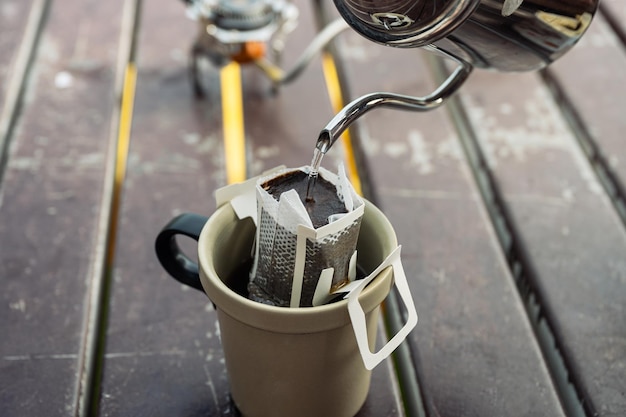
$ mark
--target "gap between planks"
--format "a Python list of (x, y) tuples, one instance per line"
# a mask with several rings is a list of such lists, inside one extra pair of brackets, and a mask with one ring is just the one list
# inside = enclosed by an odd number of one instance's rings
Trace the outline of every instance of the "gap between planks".
[(88, 287), (79, 358), (77, 385), (75, 391), (74, 417), (86, 417), (98, 414), (100, 391), (105, 349), (109, 298), (115, 249), (115, 240), (119, 209), (121, 191), (125, 177), (126, 161), (131, 124), (134, 93), (135, 61), (135, 50), (142, 0), (125, 0), (120, 35), (120, 46), (116, 71), (115, 94), (118, 100), (112, 113), (110, 134), (104, 179), (103, 197), (99, 211), (94, 248), (87, 280)]

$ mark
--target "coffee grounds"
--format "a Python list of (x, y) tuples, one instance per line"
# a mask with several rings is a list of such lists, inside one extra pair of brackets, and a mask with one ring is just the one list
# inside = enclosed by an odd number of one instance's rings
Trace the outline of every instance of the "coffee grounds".
[(334, 214), (347, 213), (344, 202), (338, 198), (336, 186), (319, 176), (316, 181), (312, 199), (307, 199), (306, 195), (309, 178), (309, 175), (303, 171), (297, 170), (279, 176), (263, 183), (262, 187), (278, 201), (282, 193), (292, 189), (296, 190), (310, 217), (315, 229), (328, 224), (328, 217)]

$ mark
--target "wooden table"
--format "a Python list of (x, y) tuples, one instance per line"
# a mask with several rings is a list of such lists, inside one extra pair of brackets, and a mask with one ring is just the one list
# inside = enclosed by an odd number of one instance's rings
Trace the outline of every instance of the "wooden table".
[[(428, 93), (446, 73), (441, 64), (420, 51), (395, 50), (375, 45), (349, 31), (339, 37), (333, 53), (316, 59), (299, 78), (273, 95), (268, 80), (253, 66), (229, 67), (243, 91), (243, 156), (224, 149), (232, 133), (225, 124), (222, 99), (234, 94), (223, 70), (203, 71), (208, 96), (196, 100), (188, 78), (188, 51), (196, 31), (181, 2), (4, 0), (0, 2), (0, 278), (3, 285), (0, 320), (0, 416), (237, 416), (230, 397), (214, 309), (207, 298), (171, 280), (157, 262), (152, 245), (160, 228), (175, 214), (190, 211), (209, 215), (214, 209), (213, 191), (227, 183), (227, 169), (239, 158), (248, 177), (278, 165), (297, 166), (308, 164), (317, 135), (343, 102), (370, 91), (390, 91), (416, 95)], [(356, 167), (363, 194), (386, 212), (396, 229), (420, 322), (396, 354), (375, 370), (370, 394), (359, 416), (626, 416), (626, 146), (626, 8), (621, 0), (604, 0), (588, 32), (571, 52), (541, 73), (510, 74), (475, 71), (459, 93), (441, 109), (421, 114), (382, 110), (367, 115), (350, 132), (350, 147), (335, 146), (323, 163), (332, 170), (341, 159)], [(317, 31), (322, 20), (334, 16), (331, 4), (297, 1), (301, 20), (287, 43), (283, 66), (290, 67)], [(402, 312), (393, 298), (387, 301), (381, 335), (402, 323)], [(327, 92), (344, 94), (331, 102)]]

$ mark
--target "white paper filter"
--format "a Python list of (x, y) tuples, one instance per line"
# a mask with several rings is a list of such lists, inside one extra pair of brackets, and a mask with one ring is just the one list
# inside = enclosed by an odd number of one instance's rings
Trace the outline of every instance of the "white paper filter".
[(331, 289), (344, 284), (356, 277), (356, 246), (360, 224), (364, 209), (364, 202), (356, 193), (347, 178), (344, 169), (341, 165), (337, 175), (322, 168), (319, 175), (337, 188), (337, 196), (345, 205), (347, 212), (329, 216), (330, 223), (315, 229), (305, 207), (296, 190), (290, 190), (283, 193), (278, 201), (262, 187), (264, 183), (275, 178), (298, 170), (308, 174), (308, 167), (280, 171), (259, 179), (256, 184), (257, 210), (257, 228), (254, 261), (250, 275), (251, 281), (248, 287), (251, 299), (268, 304), (293, 307), (302, 307), (322, 304), (327, 302), (332, 298)]

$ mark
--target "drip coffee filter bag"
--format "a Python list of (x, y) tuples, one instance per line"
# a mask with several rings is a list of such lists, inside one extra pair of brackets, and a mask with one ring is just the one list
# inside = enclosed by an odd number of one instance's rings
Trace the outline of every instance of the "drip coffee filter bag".
[(283, 170), (261, 178), (256, 182), (257, 226), (254, 259), (248, 287), (250, 299), (267, 304), (288, 307), (304, 307), (325, 304), (333, 298), (332, 292), (356, 278), (356, 247), (364, 206), (363, 200), (357, 195), (347, 178), (344, 169), (340, 166), (337, 175), (321, 168), (312, 195), (313, 201), (306, 201), (309, 167)]
[[(417, 323), (417, 315), (400, 257), (399, 245), (375, 268), (368, 260), (367, 276), (355, 279), (357, 238), (363, 234), (361, 224), (365, 214), (366, 202), (358, 196), (348, 181), (341, 166), (337, 176), (322, 168), (313, 195), (321, 204), (323, 197), (340, 202), (324, 202), (321, 216), (317, 211), (310, 217), (302, 195), (306, 194), (306, 184), (309, 168), (288, 169), (278, 167), (255, 178), (218, 189), (215, 193), (217, 208), (229, 203), (238, 221), (251, 218), (255, 225), (255, 240), (250, 254), (254, 264), (247, 279), (243, 277), (249, 288), (248, 298), (271, 305), (293, 307), (318, 306), (340, 299), (347, 300), (347, 310), (358, 347), (366, 369), (371, 370), (391, 354), (407, 336)], [(372, 336), (367, 312), (361, 304), (361, 297), (369, 284), (382, 277), (388, 267), (393, 271), (393, 281), (407, 314), (406, 324), (376, 352), (371, 351)], [(369, 253), (367, 240), (378, 238), (396, 240), (392, 230), (385, 231), (384, 223), (374, 224), (365, 217), (366, 239), (361, 236), (362, 252)], [(258, 311), (275, 317), (278, 312), (263, 308)], [(289, 309), (278, 308), (286, 313), (277, 317), (290, 317)], [(371, 210), (370, 219), (375, 218), (375, 207), (370, 205)]]

